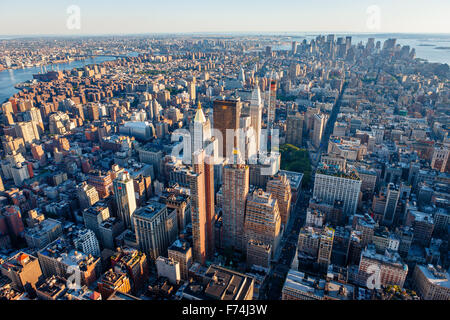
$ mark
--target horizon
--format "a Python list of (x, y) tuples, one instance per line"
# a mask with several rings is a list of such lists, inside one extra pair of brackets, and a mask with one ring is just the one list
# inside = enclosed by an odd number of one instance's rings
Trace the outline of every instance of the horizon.
[(168, 3), (162, 3), (158, 1), (130, 0), (126, 2), (115, 0), (106, 1), (68, 0), (55, 1), (46, 0), (38, 1), (25, 0), (20, 2), (0, 4), (1, 11), (7, 13), (0, 21), (0, 29), (4, 32), (3, 36), (82, 35), (129, 35), (144, 34), (247, 33), (288, 33), (297, 32), (320, 33), (324, 32), (347, 33), (388, 33), (437, 34), (450, 32), (450, 21), (447, 15), (450, 10), (450, 2), (442, 0), (429, 0), (425, 5), (419, 0), (399, 0), (394, 3), (386, 0), (379, 0), (375, 2), (364, 0), (355, 3), (349, 0), (334, 1), (330, 0), (323, 0), (313, 3), (301, 0), (280, 0), (276, 3), (266, 0), (249, 0), (245, 1), (229, 0), (226, 4), (218, 2), (202, 0), (193, 0), (189, 2), (174, 0)]

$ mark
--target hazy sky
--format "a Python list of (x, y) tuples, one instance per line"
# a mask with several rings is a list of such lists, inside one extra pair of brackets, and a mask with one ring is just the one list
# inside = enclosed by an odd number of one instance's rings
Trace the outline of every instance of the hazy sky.
[[(322, 32), (415, 33), (450, 33), (450, 0), (330, 0), (221, 0), (86, 0), (0, 0), (0, 35), (63, 34), (109, 34), (199, 32), (243, 32), (247, 31), (258, 32)], [(77, 5), (80, 9), (80, 29), (69, 29), (66, 24), (69, 17), (66, 9), (72, 5)], [(367, 9), (375, 4), (379, 9), (379, 19), (376, 18), (376, 10), (368, 14)]]

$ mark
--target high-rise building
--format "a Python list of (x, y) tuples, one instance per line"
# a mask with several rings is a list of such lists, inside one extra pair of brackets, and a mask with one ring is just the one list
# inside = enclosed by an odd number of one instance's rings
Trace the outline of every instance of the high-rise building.
[(190, 98), (191, 101), (195, 101), (196, 99), (196, 86), (195, 82), (190, 82), (188, 85), (188, 91)]
[(161, 255), (166, 255), (169, 244), (169, 235), (166, 224), (169, 215), (166, 205), (153, 201), (149, 201), (147, 205), (138, 209), (134, 212), (133, 217), (136, 239), (140, 249), (154, 261)]
[(323, 114), (315, 114), (313, 119), (313, 131), (312, 142), (317, 149), (320, 145), (326, 122), (326, 116)]
[(263, 105), (260, 90), (257, 84), (255, 88), (252, 92), (250, 103), (250, 107), (251, 127), (253, 128), (254, 138), (255, 136), (256, 151), (259, 152), (260, 148), (261, 131), (262, 121), (262, 113)]
[(83, 183), (77, 186), (77, 193), (80, 204), (80, 208), (83, 209), (90, 207), (95, 204), (99, 200), (99, 196), (97, 191), (94, 186), (89, 185), (85, 182), (83, 182)]
[[(239, 138), (237, 129), (239, 129), (242, 104), (239, 98), (236, 100), (214, 100), (213, 111), (214, 129), (219, 130), (221, 133), (222, 137), (216, 137), (219, 141), (219, 147), (222, 142), (222, 146), (221, 150), (222, 154), (221, 156), (227, 158), (232, 157), (233, 151), (238, 145)], [(227, 137), (227, 130), (229, 130), (229, 137)], [(229, 141), (230, 138), (233, 141)]]
[(120, 218), (125, 224), (127, 228), (132, 228), (132, 216), (136, 209), (136, 200), (134, 192), (134, 185), (133, 180), (128, 172), (124, 171), (119, 173), (118, 177), (113, 181), (114, 191), (114, 196), (116, 201), (118, 214)]
[(290, 115), (287, 117), (286, 126), (286, 143), (291, 144), (297, 146), (301, 146), (302, 144), (303, 122), (303, 116), (301, 116), (298, 112), (294, 115)]
[(272, 128), (274, 121), (275, 123), (276, 111), (276, 97), (277, 85), (277, 81), (272, 79), (270, 82), (270, 86), (268, 94), (267, 105), (267, 122), (268, 128)]
[(194, 164), (194, 172), (189, 172), (188, 177), (191, 193), (191, 219), (192, 225), (193, 247), (193, 256), (194, 260), (203, 264), (206, 262), (206, 203), (205, 178), (203, 156), (204, 158), (204, 151), (202, 150), (198, 152), (194, 152), (193, 156)]
[(236, 164), (228, 165), (224, 166), (223, 183), (223, 243), (224, 247), (233, 247), (237, 250), (243, 251), (245, 247), (244, 231), (245, 215), (245, 209), (246, 201), (249, 190), (249, 166), (236, 162)]
[(91, 255), (95, 257), (100, 257), (100, 249), (99, 242), (93, 231), (89, 229), (78, 229), (73, 236), (73, 242), (76, 249), (82, 252), (87, 255)]
[(392, 183), (390, 183), (387, 188), (386, 205), (384, 211), (383, 220), (383, 224), (386, 225), (392, 225), (394, 221), (396, 211), (399, 198), (400, 198), (400, 194), (399, 187), (395, 185)]
[(180, 275), (182, 280), (189, 280), (189, 269), (192, 264), (192, 249), (187, 241), (180, 240), (176, 240), (168, 249), (168, 257), (179, 263), (180, 267)]
[(170, 283), (174, 284), (178, 284), (179, 283), (181, 279), (180, 268), (180, 263), (170, 258), (166, 258), (161, 256), (157, 258), (156, 263), (157, 273), (158, 277), (164, 277), (168, 279)]
[(21, 212), (19, 207), (14, 205), (8, 205), (10, 206), (5, 206), (0, 214), (0, 217), (4, 217), (6, 222), (6, 225), (10, 235), (14, 238), (16, 238), (23, 234), (24, 230), (24, 227), (23, 222), (21, 216)]
[(209, 119), (206, 119), (201, 107), (201, 105), (199, 102), (195, 116), (190, 126), (191, 144), (191, 148), (190, 152), (192, 153), (200, 150), (205, 148), (205, 144), (211, 137), (211, 127)]
[(333, 204), (337, 200), (342, 201), (344, 214), (349, 215), (356, 213), (361, 184), (361, 180), (355, 172), (351, 171), (341, 171), (335, 168), (320, 164), (315, 174), (313, 198), (324, 201), (329, 204)]
[(35, 141), (39, 141), (40, 138), (39, 133), (37, 129), (36, 123), (29, 121), (31, 122), (20, 122), (16, 123), (16, 134), (23, 139), (25, 143), (31, 143)]
[(290, 215), (292, 195), (291, 191), (290, 182), (286, 175), (281, 174), (268, 181), (266, 188), (268, 193), (271, 193), (273, 198), (277, 200), (279, 211), (280, 211), (281, 221), (284, 225), (287, 225)]
[(97, 203), (96, 205), (88, 208), (83, 211), (83, 218), (85, 227), (93, 231), (97, 238), (97, 239), (101, 239), (100, 226), (103, 221), (107, 220), (110, 216), (110, 212), (108, 206), (102, 203)]
[(260, 189), (253, 192), (253, 194), (249, 195), (247, 199), (245, 219), (245, 249), (249, 240), (256, 240), (271, 245), (273, 256), (277, 251), (281, 233), (281, 218), (276, 198), (275, 198), (270, 194)]

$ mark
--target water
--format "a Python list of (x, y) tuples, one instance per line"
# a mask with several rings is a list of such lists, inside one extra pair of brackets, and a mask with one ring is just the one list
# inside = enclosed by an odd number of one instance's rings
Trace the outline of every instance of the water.
[[(27, 81), (33, 79), (33, 74), (37, 74), (41, 72), (41, 71), (41, 67), (34, 67), (30, 68), (20, 69), (13, 70), (9, 69), (0, 72), (0, 103), (10, 98), (11, 96), (20, 91), (14, 87), (16, 84)], [(46, 66), (47, 71), (55, 70), (60, 70), (60, 71), (83, 67), (90, 64), (99, 64), (106, 61), (110, 61), (116, 59), (113, 57), (109, 57), (105, 56), (103, 57), (95, 57), (83, 60), (79, 60), (67, 63), (55, 64)], [(42, 70), (44, 70), (43, 66)]]
[[(450, 49), (444, 49), (440, 50), (435, 48), (440, 47), (450, 47), (450, 34), (433, 35), (393, 34), (347, 34), (352, 37), (352, 44), (356, 44), (360, 42), (367, 43), (368, 38), (375, 38), (375, 42), (380, 41), (383, 46), (384, 41), (390, 38), (397, 38), (397, 44), (403, 45), (408, 45), (416, 50), (416, 57), (427, 60), (430, 62), (445, 63), (450, 64)], [(315, 39), (318, 34), (304, 34), (300, 36), (293, 35), (289, 42), (286, 43), (279, 46), (275, 46), (273, 50), (291, 50), (291, 41), (297, 41), (299, 43), (305, 39), (308, 41)], [(335, 39), (338, 37), (344, 37), (347, 35), (336, 34)]]

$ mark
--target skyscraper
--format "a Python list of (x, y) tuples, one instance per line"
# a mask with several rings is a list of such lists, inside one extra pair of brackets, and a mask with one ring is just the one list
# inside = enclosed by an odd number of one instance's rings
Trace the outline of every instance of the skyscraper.
[(194, 260), (204, 264), (206, 260), (206, 201), (205, 197), (206, 193), (205, 189), (204, 156), (204, 150), (194, 152), (193, 156), (194, 166), (194, 172), (189, 172), (188, 177), (191, 193), (191, 217), (192, 225), (193, 247), (193, 256)]
[(292, 196), (290, 182), (286, 175), (278, 175), (273, 179), (269, 180), (267, 184), (267, 192), (272, 194), (273, 198), (277, 199), (278, 206), (280, 213), (281, 218), (281, 222), (285, 225), (288, 223), (290, 214), (290, 208)]
[(395, 185), (392, 183), (390, 183), (387, 188), (386, 205), (384, 211), (383, 220), (383, 224), (386, 225), (390, 225), (394, 222), (395, 214), (399, 198), (400, 198), (400, 194), (399, 187)]
[(329, 204), (333, 205), (337, 199), (343, 202), (343, 211), (347, 216), (356, 213), (360, 189), (362, 182), (355, 172), (345, 171), (341, 171), (335, 168), (320, 164), (315, 175), (313, 197), (316, 199), (321, 200)]
[(167, 249), (170, 245), (169, 238), (169, 233), (166, 227), (169, 215), (168, 213), (167, 206), (158, 202), (153, 201), (149, 201), (147, 206), (139, 208), (133, 215), (133, 221), (135, 229), (136, 239), (140, 249), (154, 261), (160, 256), (167, 254)]
[(127, 228), (132, 228), (132, 215), (136, 209), (136, 201), (134, 191), (134, 185), (133, 180), (127, 170), (119, 173), (117, 178), (113, 182), (115, 198), (117, 206), (118, 214), (120, 218), (125, 224)]
[[(224, 166), (223, 183), (223, 239), (224, 247), (233, 247), (238, 250), (243, 251), (245, 247), (244, 240), (244, 233), (245, 211), (246, 201), (249, 190), (249, 168), (247, 165), (240, 163), (238, 159), (234, 164)], [(237, 158), (237, 150), (235, 150), (235, 158)]]
[(267, 106), (268, 108), (267, 114), (268, 120), (267, 119), (268, 128), (271, 128), (275, 120), (276, 114), (276, 97), (277, 85), (277, 81), (272, 79), (270, 82), (270, 86), (268, 104)]
[(247, 246), (247, 242), (251, 240), (256, 240), (269, 245), (272, 247), (272, 254), (277, 253), (278, 244), (280, 239), (281, 225), (281, 218), (276, 198), (275, 198), (269, 193), (260, 189), (253, 192), (253, 194), (249, 195), (247, 199), (245, 221), (245, 246)]
[(250, 111), (251, 123), (252, 129), (253, 127), (257, 153), (260, 149), (260, 140), (262, 120), (262, 108), (263, 108), (260, 91), (258, 84), (253, 91), (250, 103)]
[(297, 146), (301, 146), (302, 142), (303, 126), (304, 118), (298, 112), (294, 115), (290, 115), (287, 117), (286, 128), (286, 143), (291, 144)]
[[(242, 103), (239, 98), (236, 100), (214, 100), (213, 111), (214, 128), (220, 131), (222, 135), (222, 157), (231, 157), (234, 149), (238, 144), (238, 140), (237, 131), (239, 128)], [(231, 130), (230, 133), (230, 139), (233, 134), (235, 135), (233, 141), (227, 141), (227, 130)], [(216, 137), (217, 140), (221, 138)], [(220, 147), (220, 140), (219, 145)]]
[(191, 148), (190, 152), (194, 152), (204, 148), (205, 146), (205, 142), (211, 138), (211, 127), (209, 119), (206, 118), (202, 110), (200, 102), (197, 109), (196, 114), (190, 126), (191, 144)]

